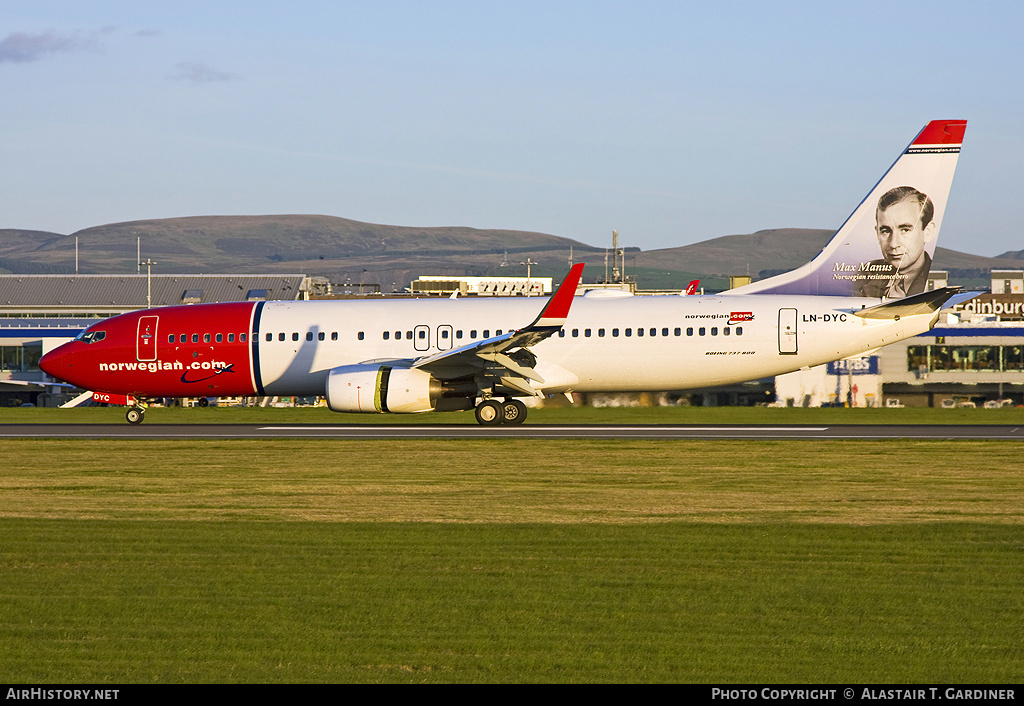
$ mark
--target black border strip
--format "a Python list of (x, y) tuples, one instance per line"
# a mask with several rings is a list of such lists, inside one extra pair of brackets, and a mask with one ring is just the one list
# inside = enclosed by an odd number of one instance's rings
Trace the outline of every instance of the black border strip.
[(256, 303), (253, 319), (251, 336), (252, 356), (252, 371), (257, 393), (261, 396), (265, 396), (265, 392), (262, 381), (260, 369), (259, 344), (260, 322), (263, 308), (266, 302), (261, 301)]
[(944, 146), (940, 147), (932, 146), (924, 146), (916, 147), (912, 146), (907, 149), (907, 154), (942, 154), (959, 153), (962, 148), (958, 145), (956, 146)]

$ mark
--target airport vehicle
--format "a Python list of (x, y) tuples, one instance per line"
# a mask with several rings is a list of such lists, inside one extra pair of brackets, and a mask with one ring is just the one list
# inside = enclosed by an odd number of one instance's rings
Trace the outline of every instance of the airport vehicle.
[(411, 413), (475, 409), (479, 424), (521, 424), (531, 397), (573, 391), (645, 391), (693, 389), (767, 377), (861, 354), (931, 329), (941, 308), (957, 296), (958, 288), (947, 287), (925, 292), (919, 269), (931, 261), (966, 125), (966, 121), (932, 121), (922, 130), (813, 261), (793, 271), (716, 295), (693, 295), (694, 286), (675, 296), (641, 296), (598, 290), (574, 297), (584, 265), (576, 265), (544, 306), (531, 297), (351, 301), (277, 301), (189, 305), (143, 310), (97, 322), (70, 342), (46, 354), (39, 364), (48, 375), (96, 392), (99, 400), (129, 405), (127, 421), (139, 424), (145, 414), (135, 399), (149, 397), (323, 395), (334, 412)]

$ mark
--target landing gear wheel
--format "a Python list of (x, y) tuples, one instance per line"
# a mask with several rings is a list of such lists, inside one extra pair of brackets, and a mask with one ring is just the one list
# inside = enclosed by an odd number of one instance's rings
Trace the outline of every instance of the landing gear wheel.
[(130, 407), (126, 413), (126, 419), (129, 424), (141, 424), (144, 418), (144, 409), (139, 407)]
[(518, 400), (508, 400), (502, 406), (503, 418), (502, 423), (506, 425), (520, 425), (525, 421), (527, 414), (527, 408), (525, 404)]
[(503, 418), (503, 405), (499, 402), (491, 398), (480, 403), (475, 410), (476, 419), (479, 424), (489, 426), (502, 424)]

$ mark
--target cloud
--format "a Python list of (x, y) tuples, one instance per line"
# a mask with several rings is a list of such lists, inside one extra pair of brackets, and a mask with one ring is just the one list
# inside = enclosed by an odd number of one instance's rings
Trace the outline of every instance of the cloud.
[(19, 32), (8, 34), (0, 43), (0, 63), (27, 63), (40, 60), (52, 54), (70, 52), (91, 49), (96, 46), (95, 34), (84, 36), (80, 34), (62, 35), (51, 30), (40, 34), (30, 34)]
[(180, 62), (175, 65), (176, 72), (167, 77), (173, 80), (187, 81), (195, 84), (217, 82), (227, 82), (240, 80), (236, 74), (229, 73), (204, 64), (189, 62)]

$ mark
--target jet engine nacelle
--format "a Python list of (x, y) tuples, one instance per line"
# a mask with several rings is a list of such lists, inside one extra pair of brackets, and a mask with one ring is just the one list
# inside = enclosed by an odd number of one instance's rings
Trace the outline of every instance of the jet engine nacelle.
[(328, 376), (326, 387), (326, 396), (329, 408), (336, 412), (364, 412), (419, 413), (433, 410), (442, 393), (441, 384), (427, 372), (411, 368), (398, 368), (377, 364), (364, 364), (337, 367), (331, 370)]

